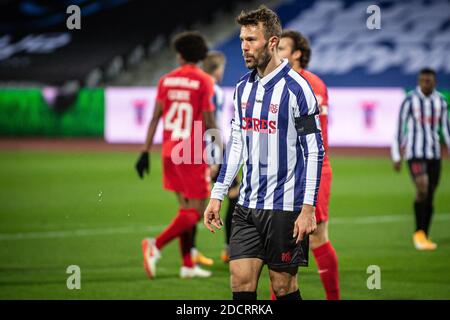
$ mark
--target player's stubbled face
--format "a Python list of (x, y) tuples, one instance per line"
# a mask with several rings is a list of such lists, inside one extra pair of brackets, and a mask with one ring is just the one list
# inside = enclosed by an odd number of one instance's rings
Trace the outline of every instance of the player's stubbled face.
[(265, 67), (271, 59), (271, 56), (268, 45), (269, 45), (268, 41), (264, 38), (263, 26), (260, 22), (258, 25), (252, 25), (242, 26), (240, 34), (241, 46), (242, 52), (247, 69), (252, 69), (260, 67)]
[(431, 74), (422, 74), (420, 75), (419, 76), (418, 83), (420, 87), (422, 92), (426, 95), (427, 95), (431, 94), (435, 86), (435, 77)]
[(283, 37), (282, 39), (281, 37), (278, 47), (278, 53), (282, 59), (288, 59), (289, 63), (289, 64), (293, 65), (294, 59), (292, 53), (293, 44), (293, 40), (291, 38), (287, 37)]

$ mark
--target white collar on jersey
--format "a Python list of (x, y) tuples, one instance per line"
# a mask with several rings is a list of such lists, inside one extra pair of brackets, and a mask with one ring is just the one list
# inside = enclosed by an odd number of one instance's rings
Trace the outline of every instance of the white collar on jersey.
[(416, 91), (419, 95), (420, 97), (425, 98), (429, 98), (433, 97), (437, 94), (437, 90), (435, 89), (433, 89), (432, 93), (428, 96), (425, 95), (421, 90), (420, 86), (416, 86)]
[(288, 64), (288, 60), (287, 59), (283, 59), (280, 65), (279, 65), (272, 71), (268, 74), (262, 78), (258, 75), (256, 68), (255, 71), (255, 75), (254, 77), (255, 81), (260, 81), (260, 83), (264, 86), (271, 80)]

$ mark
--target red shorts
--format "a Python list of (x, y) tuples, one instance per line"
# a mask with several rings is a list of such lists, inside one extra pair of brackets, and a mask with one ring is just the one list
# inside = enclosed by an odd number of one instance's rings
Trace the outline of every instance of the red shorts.
[(329, 217), (329, 210), (330, 194), (332, 178), (332, 171), (330, 166), (324, 166), (322, 170), (321, 180), (320, 183), (317, 202), (315, 213), (316, 217), (316, 222), (319, 223), (324, 221), (328, 221)]
[(171, 157), (162, 157), (163, 165), (163, 187), (167, 190), (179, 193), (185, 198), (190, 199), (205, 199), (209, 197), (210, 193), (210, 179), (209, 168), (207, 164), (174, 164)]

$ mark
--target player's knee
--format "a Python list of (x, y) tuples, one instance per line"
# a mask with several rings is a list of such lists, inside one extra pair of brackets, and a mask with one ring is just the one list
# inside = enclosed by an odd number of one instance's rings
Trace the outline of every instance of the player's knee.
[(235, 270), (231, 270), (231, 288), (233, 292), (248, 292), (255, 291), (256, 289), (256, 283), (251, 275), (247, 273), (238, 272)]
[(231, 286), (232, 292), (251, 292), (256, 290), (256, 284), (252, 279), (243, 277), (233, 277), (232, 275), (231, 282)]
[(193, 209), (199, 213), (203, 213), (203, 212), (206, 208), (204, 199), (188, 199), (187, 203), (187, 207)]
[(274, 278), (272, 281), (272, 288), (276, 296), (279, 297), (284, 296), (292, 292), (295, 292), (298, 288), (296, 277), (284, 277), (282, 278)]
[(417, 178), (415, 182), (416, 182), (416, 201), (423, 201), (427, 199), (429, 191), (428, 188), (429, 190), (428, 180), (426, 176), (422, 176), (418, 178)]
[(310, 243), (310, 249), (313, 250), (319, 247), (327, 242), (327, 240), (325, 236), (321, 235), (310, 235), (310, 239), (309, 237)]
[(201, 219), (201, 215), (194, 209), (186, 209), (182, 211), (182, 213), (184, 216), (186, 225), (192, 226), (192, 227), (197, 224), (197, 222)]
[(310, 246), (311, 250), (313, 250), (321, 246), (329, 241), (328, 236), (327, 227), (324, 222), (319, 224), (318, 225), (316, 231), (312, 234), (311, 234), (309, 239), (310, 241)]
[(428, 188), (424, 187), (419, 187), (417, 190), (416, 197), (416, 201), (425, 201), (428, 197)]

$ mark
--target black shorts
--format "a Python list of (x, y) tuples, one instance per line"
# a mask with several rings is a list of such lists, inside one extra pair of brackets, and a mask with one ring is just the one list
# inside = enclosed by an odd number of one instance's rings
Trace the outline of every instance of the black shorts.
[(258, 258), (264, 261), (270, 269), (291, 268), (301, 266), (308, 266), (309, 242), (309, 236), (296, 245), (296, 240), (293, 236), (294, 223), (301, 212), (255, 209), (246, 208), (238, 204), (236, 205), (232, 220), (232, 229), (229, 246), (230, 256), (230, 260), (234, 260), (244, 258)]
[(413, 180), (417, 177), (421, 175), (428, 175), (429, 183), (430, 187), (434, 188), (438, 185), (440, 176), (441, 168), (441, 159), (410, 159), (408, 161), (408, 165), (411, 176)]

